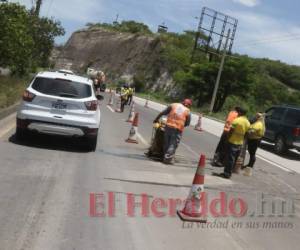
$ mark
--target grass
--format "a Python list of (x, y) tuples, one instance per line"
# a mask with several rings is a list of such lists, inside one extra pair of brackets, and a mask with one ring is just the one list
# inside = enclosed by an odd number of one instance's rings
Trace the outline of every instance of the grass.
[(14, 77), (6, 76), (0, 76), (0, 109), (2, 109), (10, 106), (14, 104), (20, 100), (23, 92), (26, 87), (27, 87), (28, 83), (28, 79), (22, 79)]
[[(147, 99), (148, 98), (152, 101), (167, 105), (173, 102), (176, 102), (176, 100), (173, 100), (169, 97), (167, 97), (163, 94), (158, 92), (155, 93), (151, 92), (144, 92), (142, 93), (136, 93), (136, 96)], [(192, 112), (196, 113), (200, 113), (207, 117), (214, 119), (220, 120), (224, 121), (226, 117), (227, 113), (223, 111), (224, 112), (213, 113), (209, 113), (209, 107), (207, 106), (205, 106), (200, 108), (194, 107), (191, 108)]]

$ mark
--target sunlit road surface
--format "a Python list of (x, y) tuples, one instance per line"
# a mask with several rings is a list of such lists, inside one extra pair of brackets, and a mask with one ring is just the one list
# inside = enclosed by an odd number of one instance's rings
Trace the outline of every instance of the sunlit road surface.
[[(124, 121), (128, 118), (128, 107), (123, 114), (113, 112), (106, 105), (108, 101), (107, 96), (101, 105), (102, 116), (100, 136), (96, 152), (86, 152), (75, 140), (42, 136), (35, 136), (25, 143), (19, 144), (14, 137), (14, 114), (0, 122), (0, 249), (34, 249), (38, 250), (67, 249), (213, 249), (299, 249), (299, 208), (300, 191), (299, 174), (295, 168), (286, 170), (275, 165), (286, 167), (284, 161), (299, 162), (299, 155), (292, 152), (279, 163), (261, 157), (257, 160), (253, 176), (233, 175), (231, 181), (212, 176), (212, 172), (221, 172), (222, 170), (211, 166), (210, 161), (219, 138), (212, 132), (197, 132), (191, 127), (186, 130), (177, 153), (175, 166), (166, 166), (161, 163), (147, 159), (144, 155), (150, 141), (152, 132), (152, 122), (158, 111), (141, 106), (135, 106), (140, 115), (140, 121), (138, 133), (139, 144), (124, 143), (129, 134), (130, 124)], [(227, 195), (226, 216), (215, 217), (210, 212), (207, 224), (182, 223), (177, 216), (169, 213), (169, 207), (151, 206), (151, 202), (158, 197), (167, 202), (170, 199), (185, 199), (188, 195), (198, 162), (200, 153), (205, 154), (207, 159), (206, 164), (205, 189), (210, 205), (212, 200), (219, 197), (221, 191)], [(103, 202), (105, 206), (99, 206), (97, 212), (106, 212), (104, 217), (90, 217), (90, 193), (103, 194), (107, 199), (109, 193), (115, 195), (115, 213), (113, 217), (108, 216), (109, 203), (106, 198)], [(149, 202), (149, 212), (145, 218), (142, 214), (140, 205), (135, 207), (135, 217), (127, 216), (128, 210), (127, 198), (132, 194), (136, 202), (141, 203), (143, 194), (147, 195)], [(287, 209), (287, 214), (269, 216), (270, 201), (279, 200), (295, 205), (293, 210)], [(229, 204), (233, 198), (241, 198), (248, 206), (249, 212), (241, 217), (231, 215)], [(264, 150), (273, 156), (271, 147), (265, 146)], [(164, 217), (157, 217), (157, 211), (163, 212)], [(260, 209), (263, 202), (264, 210)]]

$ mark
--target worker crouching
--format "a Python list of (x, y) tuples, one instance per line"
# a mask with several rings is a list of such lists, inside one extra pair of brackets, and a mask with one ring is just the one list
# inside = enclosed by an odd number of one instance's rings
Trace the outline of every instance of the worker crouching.
[(181, 103), (174, 103), (169, 106), (163, 111), (158, 115), (154, 121), (156, 124), (162, 116), (167, 116), (167, 120), (164, 133), (164, 139), (163, 154), (164, 152), (163, 162), (166, 164), (174, 164), (174, 158), (176, 150), (180, 142), (184, 128), (190, 125), (191, 118), (190, 109), (192, 102), (190, 99), (186, 99)]

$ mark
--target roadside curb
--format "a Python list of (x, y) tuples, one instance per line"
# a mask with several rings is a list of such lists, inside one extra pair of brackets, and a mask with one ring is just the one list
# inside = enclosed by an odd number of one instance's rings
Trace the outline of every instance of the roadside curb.
[(0, 109), (0, 120), (4, 119), (5, 118), (15, 112), (16, 112), (20, 104), (20, 102), (18, 102), (6, 108), (2, 109)]

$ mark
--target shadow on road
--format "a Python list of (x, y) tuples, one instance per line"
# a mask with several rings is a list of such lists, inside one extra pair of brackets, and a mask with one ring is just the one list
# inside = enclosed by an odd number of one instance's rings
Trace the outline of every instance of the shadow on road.
[(145, 160), (147, 159), (144, 155), (140, 154), (132, 154), (123, 152), (119, 152), (110, 150), (111, 151), (105, 150), (100, 150), (100, 152), (107, 155), (116, 157), (132, 159), (141, 160)]
[[(300, 153), (297, 153), (290, 150), (289, 150), (284, 154), (280, 155), (281, 157), (291, 160), (300, 160)], [(260, 148), (274, 154), (276, 154), (274, 150), (274, 146), (272, 144), (264, 142), (262, 142), (260, 146)]]
[(151, 185), (160, 186), (177, 187), (182, 187), (189, 188), (192, 186), (190, 185), (173, 184), (172, 184), (157, 182), (146, 181), (130, 180), (126, 179), (112, 178), (103, 178), (106, 180), (122, 182), (132, 183), (141, 184)]
[(50, 150), (63, 151), (79, 153), (87, 153), (89, 152), (80, 141), (79, 139), (75, 138), (71, 138), (55, 136), (42, 135), (38, 134), (31, 134), (27, 136), (22, 141), (18, 141), (16, 138), (15, 134), (9, 138), (9, 142), (13, 143), (14, 144), (23, 146)]

